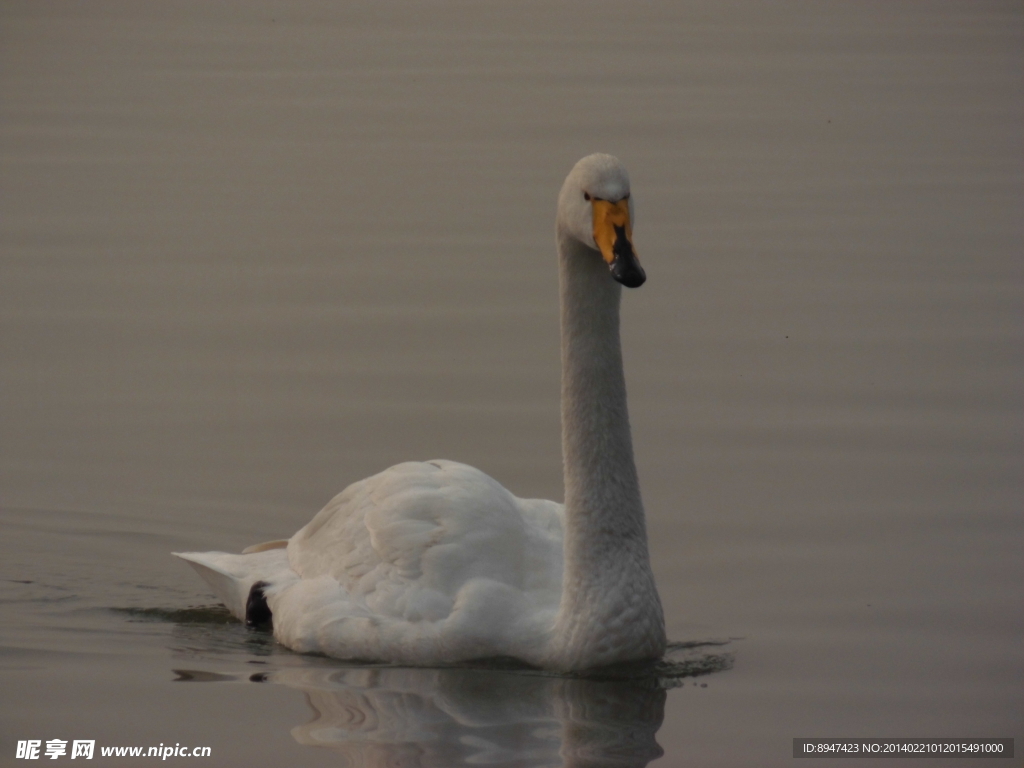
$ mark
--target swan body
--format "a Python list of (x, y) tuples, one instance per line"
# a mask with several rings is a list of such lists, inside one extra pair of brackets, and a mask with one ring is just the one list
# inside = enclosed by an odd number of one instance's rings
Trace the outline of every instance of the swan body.
[(567, 178), (560, 193), (556, 223), (561, 302), (562, 354), (562, 421), (565, 503), (517, 498), (485, 473), (463, 464), (444, 460), (402, 463), (348, 487), (290, 539), (251, 547), (242, 553), (174, 553), (191, 563), (235, 616), (251, 624), (271, 619), (276, 639), (296, 651), (323, 653), (332, 657), (426, 666), (493, 657), (513, 657), (540, 668), (569, 671), (661, 656), (665, 649), (664, 619), (649, 561), (644, 515), (632, 449), (619, 338), (620, 283), (633, 288), (646, 279), (632, 246), (632, 211), (628, 175), (617, 158), (599, 154), (580, 159)]

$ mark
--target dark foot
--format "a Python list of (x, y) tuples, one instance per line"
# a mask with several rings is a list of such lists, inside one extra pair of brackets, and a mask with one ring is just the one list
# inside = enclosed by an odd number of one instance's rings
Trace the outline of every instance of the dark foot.
[(265, 582), (261, 581), (254, 584), (251, 589), (246, 604), (245, 622), (247, 626), (257, 628), (272, 628), (272, 613), (267, 603), (264, 588), (269, 585)]

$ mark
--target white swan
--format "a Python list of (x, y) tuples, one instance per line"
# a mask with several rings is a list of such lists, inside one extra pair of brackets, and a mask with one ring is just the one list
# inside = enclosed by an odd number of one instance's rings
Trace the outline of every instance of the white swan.
[(635, 288), (646, 280), (631, 243), (632, 204), (627, 171), (615, 157), (596, 153), (580, 160), (568, 175), (559, 196), (556, 226), (561, 298), (562, 380), (562, 428), (565, 504), (516, 498), (492, 478), (470, 466), (448, 461), (400, 464), (349, 486), (289, 540), (254, 546), (242, 553), (174, 553), (194, 566), (236, 617), (254, 625), (272, 620), (275, 639), (296, 651), (321, 653), (338, 658), (426, 666), (491, 657), (514, 657), (534, 666), (561, 671), (581, 670), (619, 662), (660, 658), (666, 646), (663, 615), (649, 560), (644, 514), (632, 449), (619, 335), (620, 283)]

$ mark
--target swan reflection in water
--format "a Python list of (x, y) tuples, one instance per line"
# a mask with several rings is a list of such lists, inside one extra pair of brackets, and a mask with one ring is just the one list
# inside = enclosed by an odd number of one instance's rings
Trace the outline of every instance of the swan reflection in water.
[[(729, 669), (733, 660), (726, 641), (672, 644), (666, 658), (654, 664), (626, 665), (597, 678), (557, 676), (518, 669), (469, 667), (427, 668), (320, 666), (307, 657), (294, 667), (295, 657), (276, 658), (267, 671), (250, 675), (220, 674), (205, 670), (174, 670), (182, 682), (248, 681), (282, 684), (302, 691), (315, 715), (310, 722), (293, 727), (291, 733), (299, 744), (332, 749), (344, 757), (343, 765), (358, 768), (396, 766), (423, 768), (466, 766), (544, 766), (641, 768), (663, 754), (655, 738), (663, 719), (666, 689), (692, 683), (692, 678)], [(189, 634), (195, 627), (178, 626)]]
[(507, 766), (591, 766), (642, 767), (663, 754), (654, 737), (662, 722), (666, 691), (652, 681), (628, 682), (565, 678), (477, 669), (356, 668), (327, 670), (307, 668), (282, 670), (266, 674), (265, 679), (303, 690), (316, 717), (309, 723), (292, 728), (292, 735), (301, 744), (332, 748), (345, 756), (351, 767), (408, 766), (438, 767), (468, 765)]

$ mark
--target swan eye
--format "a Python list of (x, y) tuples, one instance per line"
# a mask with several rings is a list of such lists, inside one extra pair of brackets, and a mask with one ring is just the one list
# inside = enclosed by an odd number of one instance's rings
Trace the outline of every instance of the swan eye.
[(590, 201), (591, 199), (591, 197), (589, 193), (585, 191), (584, 194), (584, 198), (586, 201)]

